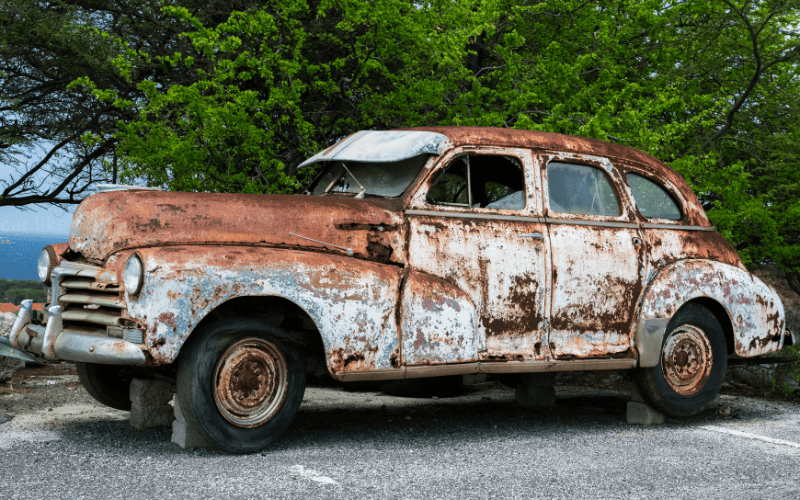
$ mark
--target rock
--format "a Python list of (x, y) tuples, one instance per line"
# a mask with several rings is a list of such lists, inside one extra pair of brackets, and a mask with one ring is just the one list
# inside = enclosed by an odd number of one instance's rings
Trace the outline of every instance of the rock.
[[(728, 368), (728, 377), (736, 382), (743, 383), (754, 388), (764, 390), (771, 390), (773, 387), (773, 381), (777, 383), (779, 387), (786, 386), (791, 390), (800, 390), (800, 382), (790, 373), (790, 364), (779, 364), (775, 365), (750, 365), (732, 366)], [(787, 353), (784, 355), (791, 355)]]
[(25, 366), (25, 362), (21, 360), (14, 358), (4, 356), (0, 356), (0, 383), (3, 383), (9, 381), (17, 370)]
[[(9, 381), (17, 370), (25, 365), (24, 361), (14, 358), (4, 356), (0, 356), (0, 383)], [(0, 336), (7, 337), (17, 316), (11, 313), (0, 313)]]

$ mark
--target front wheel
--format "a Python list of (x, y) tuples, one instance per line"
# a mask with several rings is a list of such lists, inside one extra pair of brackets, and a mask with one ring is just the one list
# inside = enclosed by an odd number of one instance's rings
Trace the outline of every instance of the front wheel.
[(676, 417), (692, 415), (698, 413), (710, 404), (717, 397), (727, 366), (727, 348), (724, 334), (717, 320), (709, 310), (697, 304), (687, 304), (678, 311), (668, 323), (663, 341), (659, 363), (654, 367), (637, 369), (634, 378), (639, 392), (650, 405), (668, 415)]
[(243, 453), (261, 450), (274, 440), (288, 427), (301, 403), (305, 387), (305, 372), (300, 356), (281, 329), (256, 320), (243, 319), (214, 323), (194, 333), (181, 354), (177, 379), (177, 397), (187, 425), (198, 432), (216, 447), (235, 453)]

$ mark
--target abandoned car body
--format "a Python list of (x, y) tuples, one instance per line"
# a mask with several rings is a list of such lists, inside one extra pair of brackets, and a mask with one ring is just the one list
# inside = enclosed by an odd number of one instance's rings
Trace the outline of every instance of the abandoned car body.
[(107, 405), (125, 408), (131, 366), (139, 376), (166, 374), (177, 378), (177, 397), (189, 425), (216, 446), (233, 451), (260, 450), (288, 426), (302, 399), (306, 373), (326, 373), (340, 381), (390, 380), (475, 373), (506, 374), (547, 371), (632, 369), (639, 392), (656, 408), (675, 417), (700, 412), (717, 394), (729, 356), (751, 357), (778, 350), (794, 339), (784, 328), (784, 309), (775, 291), (747, 272), (734, 249), (711, 225), (694, 194), (678, 174), (648, 154), (602, 141), (554, 134), (500, 129), (436, 127), (410, 130), (358, 132), (301, 164), (320, 170), (303, 195), (238, 195), (125, 190), (101, 193), (87, 198), (76, 211), (69, 243), (46, 247), (40, 260), (40, 276), (51, 289), (47, 318), (32, 318), (28, 301), (5, 342), (21, 354), (76, 361), (82, 381), (92, 395)]

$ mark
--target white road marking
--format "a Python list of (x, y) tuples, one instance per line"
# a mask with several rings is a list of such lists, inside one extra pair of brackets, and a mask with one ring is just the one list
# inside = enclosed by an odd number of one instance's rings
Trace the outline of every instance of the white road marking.
[(769, 443), (787, 446), (800, 449), (800, 443), (767, 437), (749, 433), (716, 426), (702, 426), (699, 428), (703, 429), (750, 439), (763, 441)]
[(295, 465), (290, 468), (291, 472), (313, 481), (325, 484), (339, 485), (338, 482), (326, 476), (321, 475), (319, 472), (310, 469), (306, 469), (303, 465)]

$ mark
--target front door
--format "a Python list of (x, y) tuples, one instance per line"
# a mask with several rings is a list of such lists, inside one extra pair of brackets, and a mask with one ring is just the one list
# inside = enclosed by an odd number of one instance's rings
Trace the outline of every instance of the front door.
[(646, 271), (646, 253), (643, 238), (618, 172), (607, 159), (587, 158), (569, 154), (542, 157), (542, 174), (544, 178), (544, 193), (552, 253), (552, 298), (549, 343), (554, 359), (622, 357), (635, 357), (632, 347), (632, 327), (636, 303), (641, 293)]
[[(409, 228), (409, 263), (412, 270), (409, 280), (425, 275), (458, 290), (474, 308), (474, 343), (464, 339), (463, 332), (450, 332), (437, 313), (402, 326), (403, 360), (407, 365), (485, 360), (524, 360), (547, 359), (547, 322), (549, 310), (550, 247), (546, 225), (543, 221), (539, 174), (530, 151), (522, 149), (485, 148), (477, 150), (460, 148), (443, 158), (412, 200), (411, 209), (406, 212)], [(407, 281), (404, 290), (404, 301), (409, 302), (416, 289), (435, 290), (432, 285), (417, 286)], [(460, 340), (464, 347), (459, 350), (448, 348)], [(425, 307), (413, 308), (424, 312)]]

